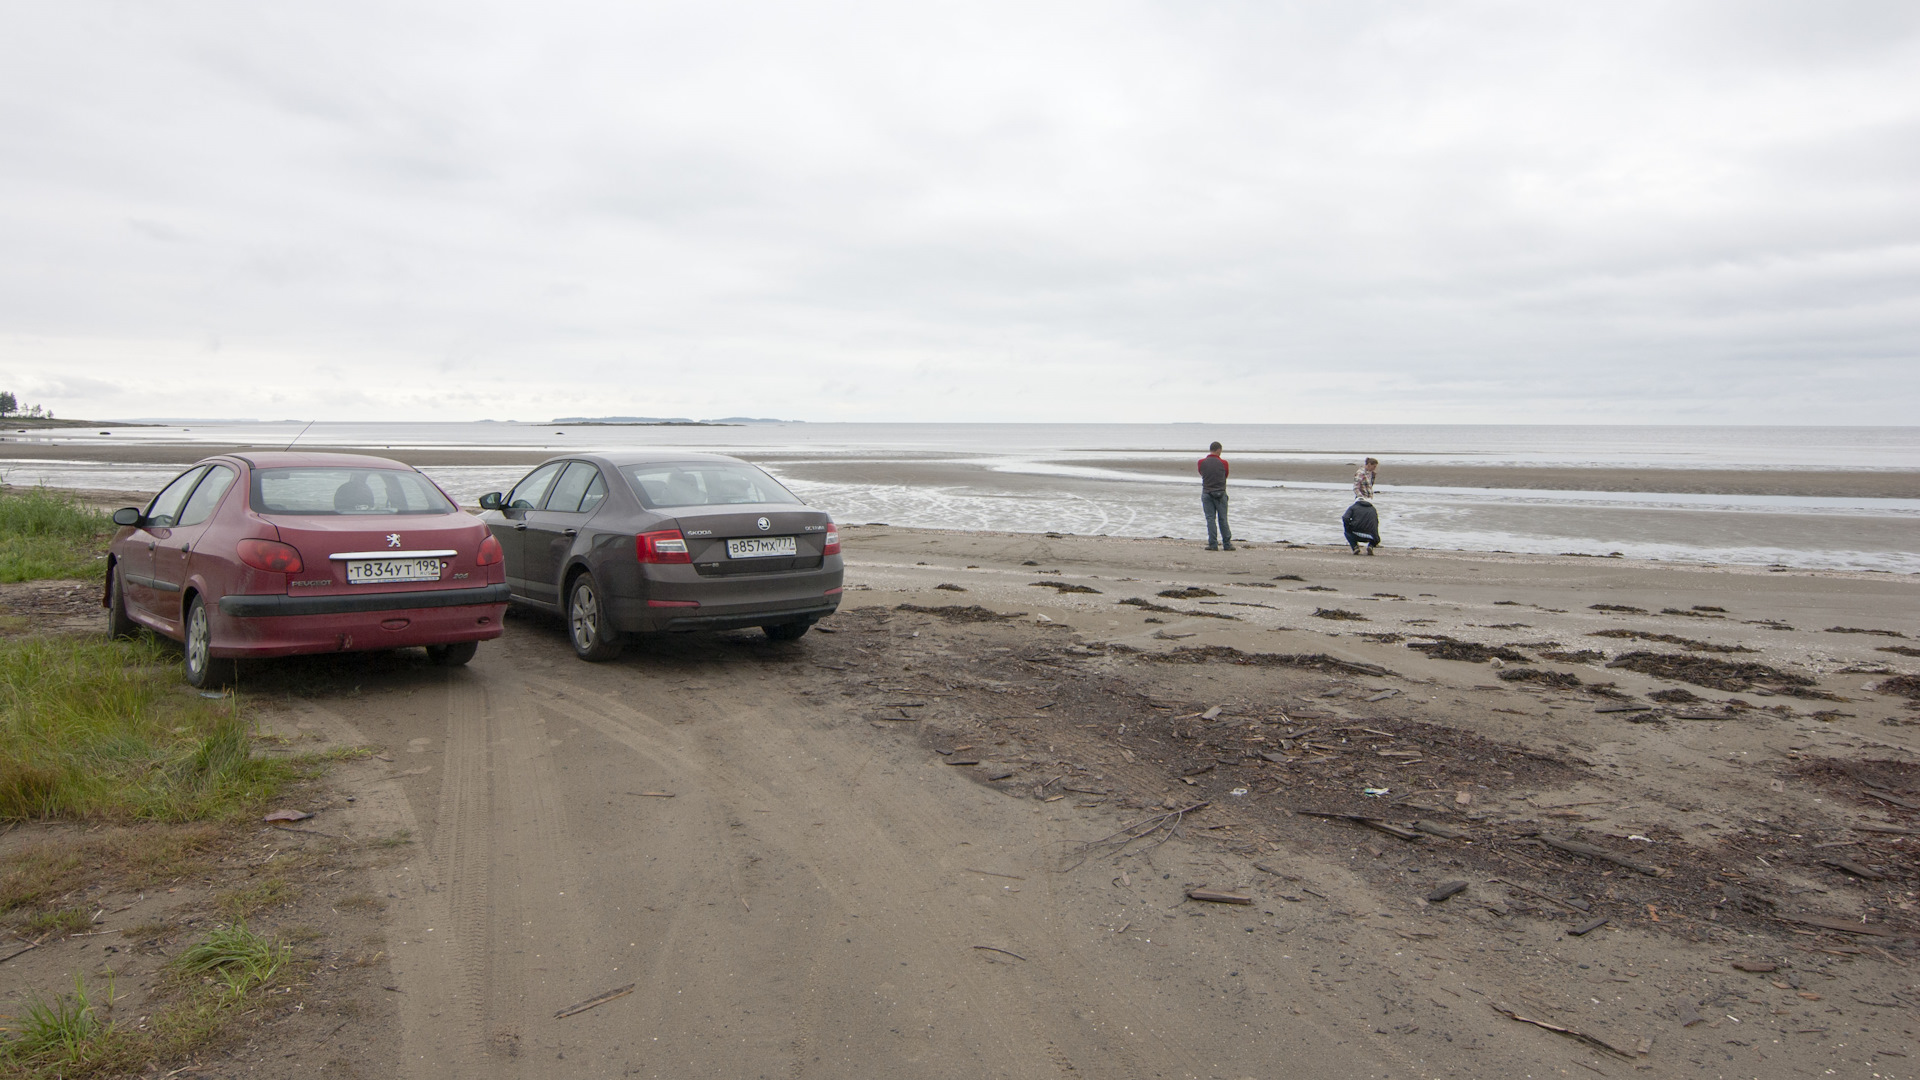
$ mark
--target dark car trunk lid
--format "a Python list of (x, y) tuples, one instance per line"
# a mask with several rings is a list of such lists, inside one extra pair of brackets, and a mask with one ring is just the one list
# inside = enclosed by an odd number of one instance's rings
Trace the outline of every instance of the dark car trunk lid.
[[(703, 576), (730, 576), (740, 574), (762, 574), (817, 569), (823, 564), (825, 536), (832, 523), (829, 515), (817, 510), (784, 504), (768, 504), (689, 509), (674, 520), (687, 541), (690, 558), (697, 572)], [(741, 556), (729, 552), (728, 540), (766, 539), (776, 541), (791, 537), (794, 542), (794, 555)]]

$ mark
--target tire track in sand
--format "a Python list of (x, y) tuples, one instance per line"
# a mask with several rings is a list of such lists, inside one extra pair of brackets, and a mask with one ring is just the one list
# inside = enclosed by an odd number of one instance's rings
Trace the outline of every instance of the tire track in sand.
[[(1187, 1054), (1153, 1035), (1158, 1020), (1136, 1008), (1059, 933), (1041, 906), (975, 890), (964, 882), (979, 877), (944, 863), (943, 854), (1015, 820), (1030, 835), (1028, 819), (990, 798), (980, 803), (990, 821), (956, 820), (952, 800), (927, 799), (924, 787), (891, 776), (900, 766), (873, 764), (871, 746), (848, 757), (845, 736), (809, 704), (770, 701), (675, 704), (676, 725), (664, 725), (629, 702), (640, 696), (638, 675), (598, 668), (636, 685), (628, 694), (534, 678), (544, 708), (566, 716), (636, 753), (688, 798), (674, 843), (686, 849), (692, 831), (713, 847), (705, 859), (673, 864), (676, 881), (655, 883), (668, 923), (649, 935), (652, 994), (643, 1007), (662, 1032), (689, 1036), (662, 1048), (667, 1070), (688, 1076), (710, 1057), (714, 1020), (742, 1012), (742, 972), (775, 992), (757, 1019), (734, 1015), (722, 1024), (730, 1044), (765, 1056), (735, 1063), (793, 1075), (831, 1075), (893, 1056), (896, 1067), (923, 1075), (1064, 1075), (1141, 1076), (1186, 1064)], [(748, 904), (726, 903), (726, 940), (715, 942), (707, 900), (733, 892), (732, 867), (750, 863), (749, 883), (762, 886)], [(1043, 956), (1052, 974), (1038, 979), (1023, 965), (983, 963), (972, 945), (990, 938), (1024, 954)], [(697, 1015), (710, 1036), (698, 1037)]]

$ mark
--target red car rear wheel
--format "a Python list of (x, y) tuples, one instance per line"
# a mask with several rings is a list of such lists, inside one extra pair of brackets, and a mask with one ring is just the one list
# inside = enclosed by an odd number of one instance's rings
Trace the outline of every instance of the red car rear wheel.
[(236, 674), (236, 663), (230, 659), (217, 659), (211, 656), (211, 638), (210, 623), (205, 604), (198, 595), (189, 600), (185, 618), (184, 662), (186, 678), (190, 685), (203, 689), (218, 689), (233, 681)]

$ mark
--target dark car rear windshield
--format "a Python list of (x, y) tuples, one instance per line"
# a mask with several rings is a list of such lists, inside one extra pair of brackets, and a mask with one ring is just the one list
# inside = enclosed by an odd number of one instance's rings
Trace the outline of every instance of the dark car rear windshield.
[(691, 462), (624, 466), (619, 470), (643, 505), (649, 508), (767, 503), (796, 504), (802, 502), (766, 473), (751, 465), (725, 462)]
[(288, 515), (413, 515), (454, 513), (455, 507), (428, 478), (414, 471), (329, 466), (257, 469), (252, 472), (251, 507), (258, 513)]

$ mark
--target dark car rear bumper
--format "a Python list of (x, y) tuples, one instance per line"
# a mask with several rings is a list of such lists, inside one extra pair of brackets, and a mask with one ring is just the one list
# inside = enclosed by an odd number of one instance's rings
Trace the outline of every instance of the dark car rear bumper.
[(832, 614), (837, 610), (837, 601), (798, 610), (773, 610), (765, 609), (751, 613), (680, 616), (665, 620), (659, 629), (669, 632), (682, 632), (702, 630), (720, 630), (791, 623), (800, 621), (813, 622)]
[(218, 608), (222, 615), (244, 618), (331, 615), (396, 610), (417, 610), (507, 603), (511, 597), (510, 588), (505, 583), (465, 589), (312, 596), (276, 594), (225, 595), (219, 599)]
[(815, 595), (805, 597), (723, 605), (709, 604), (698, 607), (652, 607), (643, 600), (609, 598), (609, 616), (613, 626), (623, 632), (676, 632), (731, 629), (805, 621), (812, 622), (833, 614), (837, 609), (840, 597)]

